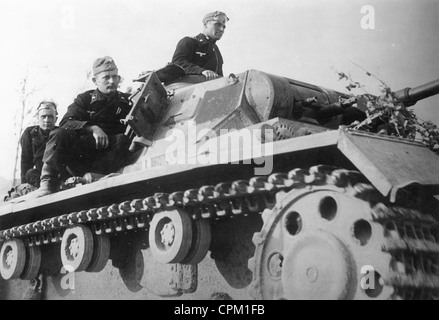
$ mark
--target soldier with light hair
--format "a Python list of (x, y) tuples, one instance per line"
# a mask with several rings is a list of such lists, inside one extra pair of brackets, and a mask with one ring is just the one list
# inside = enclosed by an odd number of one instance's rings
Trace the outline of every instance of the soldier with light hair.
[(46, 145), (49, 139), (49, 133), (58, 127), (55, 126), (57, 119), (57, 107), (55, 103), (51, 101), (42, 101), (37, 108), (38, 125), (31, 126), (26, 128), (21, 136), (20, 143), (22, 151), (21, 154), (21, 183), (28, 183), (33, 186), (38, 188), (40, 184), (40, 177), (43, 164), (42, 161)]
[(207, 14), (203, 19), (203, 32), (194, 37), (185, 37), (178, 42), (177, 46), (172, 59), (172, 63), (179, 65), (184, 69), (187, 75), (204, 75), (207, 81), (223, 76), (223, 59), (216, 42), (222, 38), (226, 28), (226, 24), (229, 20), (226, 14), (220, 11), (216, 11)]

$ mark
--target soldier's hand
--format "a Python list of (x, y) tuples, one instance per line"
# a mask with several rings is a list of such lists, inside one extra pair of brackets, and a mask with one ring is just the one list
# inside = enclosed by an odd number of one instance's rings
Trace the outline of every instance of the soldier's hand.
[(105, 149), (108, 147), (109, 141), (107, 134), (98, 126), (95, 125), (90, 127), (93, 133), (93, 137), (95, 138), (96, 144), (96, 149), (98, 150)]
[(201, 73), (206, 77), (206, 79), (209, 81), (215, 79), (219, 77), (216, 73), (210, 70), (206, 70)]

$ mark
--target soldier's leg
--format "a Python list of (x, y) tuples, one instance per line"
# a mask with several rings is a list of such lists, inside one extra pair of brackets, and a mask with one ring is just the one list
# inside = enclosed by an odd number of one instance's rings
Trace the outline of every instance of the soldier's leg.
[(117, 135), (109, 136), (109, 145), (107, 149), (101, 152), (99, 156), (94, 163), (95, 172), (107, 174), (110, 173), (115, 172), (121, 168), (126, 164), (127, 159), (129, 155), (129, 149), (131, 142), (127, 136), (123, 134), (119, 134)]
[(35, 191), (17, 199), (17, 202), (21, 202), (40, 197), (59, 191), (60, 183), (60, 174), (64, 171), (66, 166), (72, 157), (75, 149), (74, 146), (78, 144), (79, 138), (77, 132), (73, 130), (57, 128), (50, 133), (43, 158), (43, 163), (40, 180), (40, 187)]
[(74, 147), (75, 151), (73, 153), (73, 157), (70, 159), (68, 167), (69, 167), (69, 172), (74, 176), (81, 176), (88, 172), (95, 172), (92, 167), (94, 160), (100, 155), (100, 151), (96, 150), (96, 143), (95, 139), (92, 134), (80, 134), (78, 142)]
[(79, 135), (77, 131), (69, 129), (59, 128), (54, 130), (50, 134), (49, 139), (47, 143), (43, 158), (43, 162), (59, 172), (63, 171), (65, 167), (71, 160), (75, 156), (76, 148), (78, 144), (79, 139)]
[(79, 140), (79, 136), (76, 130), (60, 128), (54, 130), (50, 133), (49, 140), (46, 145), (45, 152), (43, 158), (43, 164), (40, 181), (40, 187), (37, 191), (37, 196), (39, 197), (59, 191), (60, 181), (60, 176), (73, 157)]

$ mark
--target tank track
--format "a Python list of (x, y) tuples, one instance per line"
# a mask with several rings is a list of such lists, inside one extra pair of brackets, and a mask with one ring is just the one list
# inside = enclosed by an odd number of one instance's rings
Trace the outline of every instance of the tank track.
[(18, 226), (0, 231), (0, 242), (16, 238), (26, 240), (30, 246), (61, 242), (63, 231), (72, 226), (79, 224), (87, 225), (97, 234), (112, 234), (148, 228), (154, 214), (171, 207), (181, 208), (191, 215), (192, 219), (213, 219), (218, 220), (239, 215), (258, 214), (268, 207), (274, 207), (275, 193), (285, 187), (279, 183), (287, 174), (274, 174), (268, 177), (256, 177), (249, 180), (240, 180), (229, 183), (224, 182), (213, 186), (203, 186), (198, 189), (192, 189), (171, 193), (159, 193), (143, 199), (136, 199), (106, 206), (79, 211)]
[[(389, 261), (388, 266), (389, 272), (381, 280), (388, 289), (388, 299), (422, 299), (435, 300), (439, 299), (439, 224), (434, 218), (433, 213), (422, 213), (418, 210), (387, 203), (387, 202), (374, 187), (366, 183), (365, 179), (359, 172), (320, 167), (311, 168), (308, 180), (294, 178), (292, 174), (288, 174), (291, 180), (286, 183), (300, 189), (309, 189), (330, 186), (334, 186), (346, 189), (346, 192), (368, 203), (372, 209), (370, 213), (370, 221), (374, 226), (374, 230), (382, 230), (381, 242), (377, 248), (385, 255), (379, 255)], [(270, 236), (275, 224), (281, 222), (282, 208), (286, 204), (281, 201), (287, 196), (283, 195), (279, 199), (280, 206), (266, 210), (263, 214), (264, 225), (260, 233), (255, 233), (253, 240), (256, 247), (255, 256), (249, 260), (249, 267), (253, 272), (253, 281), (251, 287), (252, 296), (257, 299), (265, 299), (262, 288), (264, 285), (263, 272), (257, 269), (269, 261), (262, 260), (265, 243)], [(321, 171), (317, 180), (313, 170)], [(279, 268), (276, 272), (281, 273), (282, 267)], [(270, 291), (277, 291), (273, 287)], [(281, 236), (276, 232), (277, 237)]]
[[(332, 185), (342, 188), (351, 188), (357, 197), (369, 202), (373, 210), (372, 218), (374, 222), (381, 225), (385, 231), (385, 240), (379, 249), (391, 255), (390, 277), (383, 279), (385, 283), (393, 288), (392, 299), (439, 299), (439, 223), (434, 219), (432, 214), (419, 212), (418, 210), (386, 204), (384, 200), (372, 186), (366, 183), (364, 176), (358, 172), (320, 165), (307, 169), (296, 169), (286, 173), (278, 173), (267, 176), (259, 176), (246, 180), (240, 180), (229, 183), (225, 182), (216, 185), (176, 192), (170, 194), (162, 193), (142, 199), (137, 199), (107, 206), (76, 212), (42, 220), (0, 231), (0, 242), (19, 237), (29, 246), (40, 245), (61, 242), (64, 230), (78, 224), (86, 224), (97, 234), (112, 234), (147, 229), (155, 213), (159, 212), (169, 207), (181, 208), (191, 215), (192, 219), (211, 219), (215, 220), (230, 219), (237, 215), (257, 214), (271, 212), (276, 203), (276, 195), (297, 188), (308, 188), (313, 186)], [(258, 279), (254, 278), (252, 287), (257, 287)], [(262, 244), (255, 241), (257, 247)]]
[(385, 231), (385, 241), (382, 245), (382, 250), (389, 253), (392, 257), (392, 261), (390, 266), (391, 272), (390, 277), (386, 279), (386, 283), (395, 289), (393, 298), (401, 299), (416, 300), (421, 300), (430, 299), (439, 300), (439, 224), (431, 215), (423, 215), (419, 211), (395, 206), (387, 206), (382, 203), (378, 203), (373, 209), (373, 217), (374, 221), (382, 225)]

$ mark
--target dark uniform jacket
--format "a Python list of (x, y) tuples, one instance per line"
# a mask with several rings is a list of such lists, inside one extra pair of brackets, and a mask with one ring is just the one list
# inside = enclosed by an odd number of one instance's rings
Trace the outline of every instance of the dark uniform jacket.
[(195, 37), (185, 37), (178, 42), (177, 46), (172, 59), (172, 62), (184, 68), (186, 74), (202, 74), (203, 71), (210, 70), (223, 77), (223, 73), (222, 66), (224, 62), (218, 47), (215, 43), (215, 41), (207, 37), (204, 34), (200, 34)]
[(60, 123), (60, 127), (77, 130), (81, 130), (86, 126), (97, 125), (109, 136), (124, 133), (126, 128), (126, 126), (120, 121), (127, 116), (131, 108), (128, 98), (129, 94), (123, 93), (118, 91), (108, 98), (97, 89), (95, 90), (90, 90), (78, 95), (74, 102), (69, 106), (67, 111)]
[(42, 160), (44, 153), (46, 144), (49, 138), (50, 130), (43, 130), (37, 125), (26, 128), (21, 137), (20, 141), (22, 150), (21, 159), (21, 179), (22, 183), (26, 183), (26, 175), (27, 171), (35, 167), (41, 173), (42, 165)]

